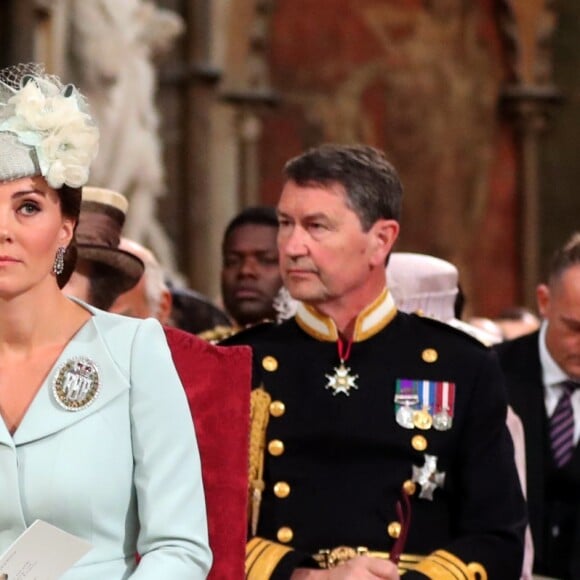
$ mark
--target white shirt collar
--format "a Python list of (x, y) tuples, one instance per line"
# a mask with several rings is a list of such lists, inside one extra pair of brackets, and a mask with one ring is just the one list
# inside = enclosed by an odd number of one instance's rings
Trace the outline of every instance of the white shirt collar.
[[(563, 392), (562, 382), (569, 379), (569, 378), (554, 360), (547, 348), (545, 338), (548, 322), (543, 320), (540, 328), (539, 339), (539, 351), (544, 389), (544, 400), (547, 416), (551, 417)], [(572, 394), (572, 403), (575, 421), (574, 440), (575, 444), (580, 440), (580, 388)]]
[(547, 389), (557, 385), (558, 385), (558, 393), (560, 390), (559, 383), (569, 379), (565, 372), (560, 368), (551, 355), (548, 350), (545, 339), (548, 323), (545, 319), (541, 324), (539, 335), (539, 353), (542, 370), (542, 375), (543, 383)]

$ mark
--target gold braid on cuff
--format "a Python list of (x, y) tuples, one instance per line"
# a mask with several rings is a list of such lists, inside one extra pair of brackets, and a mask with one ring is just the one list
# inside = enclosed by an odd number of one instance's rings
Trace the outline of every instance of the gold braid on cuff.
[(484, 566), (476, 562), (466, 564), (461, 560), (451, 553), (444, 550), (438, 550), (425, 558), (414, 568), (431, 579), (442, 580), (487, 580), (488, 576)]
[(254, 537), (246, 545), (245, 570), (245, 576), (246, 580), (264, 580), (270, 578), (278, 564), (285, 555), (292, 551), (290, 548), (258, 537)]

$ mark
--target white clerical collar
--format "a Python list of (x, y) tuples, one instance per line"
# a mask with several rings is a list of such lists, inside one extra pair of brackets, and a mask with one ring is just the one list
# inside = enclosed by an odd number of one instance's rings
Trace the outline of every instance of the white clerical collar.
[[(375, 300), (361, 311), (356, 320), (353, 336), (353, 342), (359, 342), (365, 340), (376, 334), (392, 321), (397, 312), (394, 301), (389, 291), (385, 288)], [(338, 340), (338, 331), (334, 322), (331, 318), (319, 312), (313, 307), (300, 302), (295, 317), (297, 323), (303, 330), (318, 340), (334, 342)]]

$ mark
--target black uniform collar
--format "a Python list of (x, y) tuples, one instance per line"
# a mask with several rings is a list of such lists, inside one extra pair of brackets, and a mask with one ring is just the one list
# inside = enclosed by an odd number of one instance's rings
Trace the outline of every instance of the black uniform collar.
[[(389, 291), (385, 288), (379, 296), (359, 313), (355, 325), (353, 341), (358, 342), (365, 340), (375, 335), (391, 322), (397, 312), (394, 301)], [(296, 321), (301, 328), (310, 335), (319, 340), (333, 342), (338, 340), (338, 331), (333, 320), (318, 311), (313, 307), (300, 302), (295, 317)]]

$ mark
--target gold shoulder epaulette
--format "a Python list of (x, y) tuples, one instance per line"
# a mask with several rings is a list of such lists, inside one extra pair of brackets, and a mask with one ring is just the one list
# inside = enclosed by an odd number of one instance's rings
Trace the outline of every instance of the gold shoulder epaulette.
[(232, 336), (238, 332), (239, 328), (234, 326), (218, 325), (210, 329), (201, 332), (196, 335), (206, 341), (212, 344), (216, 344), (221, 341)]
[(414, 568), (414, 570), (420, 572), (429, 578), (435, 580), (455, 580), (459, 579), (470, 580), (487, 580), (488, 576), (484, 566), (479, 563), (473, 562), (467, 564), (450, 552), (443, 550), (437, 550), (425, 558), (418, 564)]

